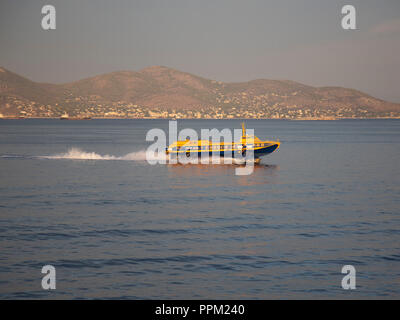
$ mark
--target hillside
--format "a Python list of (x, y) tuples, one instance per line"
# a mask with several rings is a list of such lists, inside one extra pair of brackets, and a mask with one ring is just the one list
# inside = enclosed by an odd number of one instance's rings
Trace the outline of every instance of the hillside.
[(234, 118), (238, 117), (257, 118), (307, 118), (330, 117), (338, 118), (357, 117), (400, 117), (400, 105), (375, 98), (356, 90), (337, 87), (314, 87), (287, 80), (283, 81), (262, 79), (238, 83), (225, 83), (204, 78), (162, 66), (154, 66), (138, 71), (120, 71), (96, 76), (69, 83), (59, 85), (34, 82), (0, 67), (0, 114), (5, 116), (46, 117), (58, 117), (65, 112), (72, 116), (111, 117), (126, 117), (130, 118), (145, 117)]

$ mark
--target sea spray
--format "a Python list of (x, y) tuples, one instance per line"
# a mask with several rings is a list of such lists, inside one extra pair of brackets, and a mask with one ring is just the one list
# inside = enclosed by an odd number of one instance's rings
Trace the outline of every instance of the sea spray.
[(147, 157), (146, 156), (146, 151), (144, 150), (133, 152), (127, 154), (122, 156), (107, 155), (102, 155), (94, 152), (90, 152), (84, 151), (78, 148), (73, 147), (69, 149), (66, 153), (62, 153), (48, 156), (42, 156), (39, 158), (52, 159), (59, 159), (82, 160), (111, 160), (134, 161), (146, 161)]

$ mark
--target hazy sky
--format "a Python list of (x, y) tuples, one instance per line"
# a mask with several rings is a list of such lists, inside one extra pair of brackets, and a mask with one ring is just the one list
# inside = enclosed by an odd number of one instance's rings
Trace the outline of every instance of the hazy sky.
[[(120, 70), (139, 70), (150, 65), (163, 65), (209, 78), (224, 81), (245, 81), (260, 78), (293, 80), (317, 86), (333, 85), (355, 88), (380, 98), (400, 103), (400, 0), (256, 0), (196, 0), (137, 0), (0, 0), (0, 65), (10, 70), (36, 81), (49, 82), (67, 82), (102, 73)], [(41, 7), (46, 4), (55, 5), (57, 16), (57, 30), (45, 31), (41, 29)], [(341, 7), (346, 4), (355, 5), (357, 12), (357, 30), (342, 30), (341, 25)]]

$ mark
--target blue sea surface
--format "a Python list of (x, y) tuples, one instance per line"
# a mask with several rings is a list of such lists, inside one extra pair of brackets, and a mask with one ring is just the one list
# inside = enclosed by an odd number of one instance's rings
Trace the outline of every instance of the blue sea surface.
[[(400, 298), (400, 120), (285, 121), (281, 120), (246, 120), (247, 128), (253, 128), (258, 138), (281, 141), (280, 149), (263, 158), (252, 174), (247, 176), (235, 175), (236, 165), (150, 165), (144, 159), (144, 153), (150, 142), (146, 142), (146, 133), (153, 128), (168, 129), (168, 120), (112, 120), (66, 121), (46, 119), (0, 120), (0, 299), (86, 299), (91, 298), (150, 299), (317, 299)], [(200, 132), (201, 128), (240, 128), (240, 120), (178, 120), (178, 129), (192, 128)], [(42, 290), (42, 266), (49, 264), (56, 268), (57, 290)], [(344, 290), (341, 285), (343, 265), (353, 265), (356, 270), (356, 290)]]

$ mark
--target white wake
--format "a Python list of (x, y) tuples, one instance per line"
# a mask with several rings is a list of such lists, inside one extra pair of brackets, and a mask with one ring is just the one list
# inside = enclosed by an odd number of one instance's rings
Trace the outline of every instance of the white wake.
[(109, 154), (102, 155), (94, 152), (90, 152), (84, 151), (78, 148), (70, 148), (66, 153), (62, 153), (53, 155), (46, 156), (42, 156), (39, 158), (52, 159), (60, 159), (83, 160), (111, 160), (134, 161), (145, 161), (150, 159), (153, 160), (157, 160), (163, 157), (165, 158), (165, 155), (160, 155), (157, 157), (151, 154), (147, 154), (145, 150), (134, 152), (129, 153), (125, 155), (121, 156), (107, 155)]

